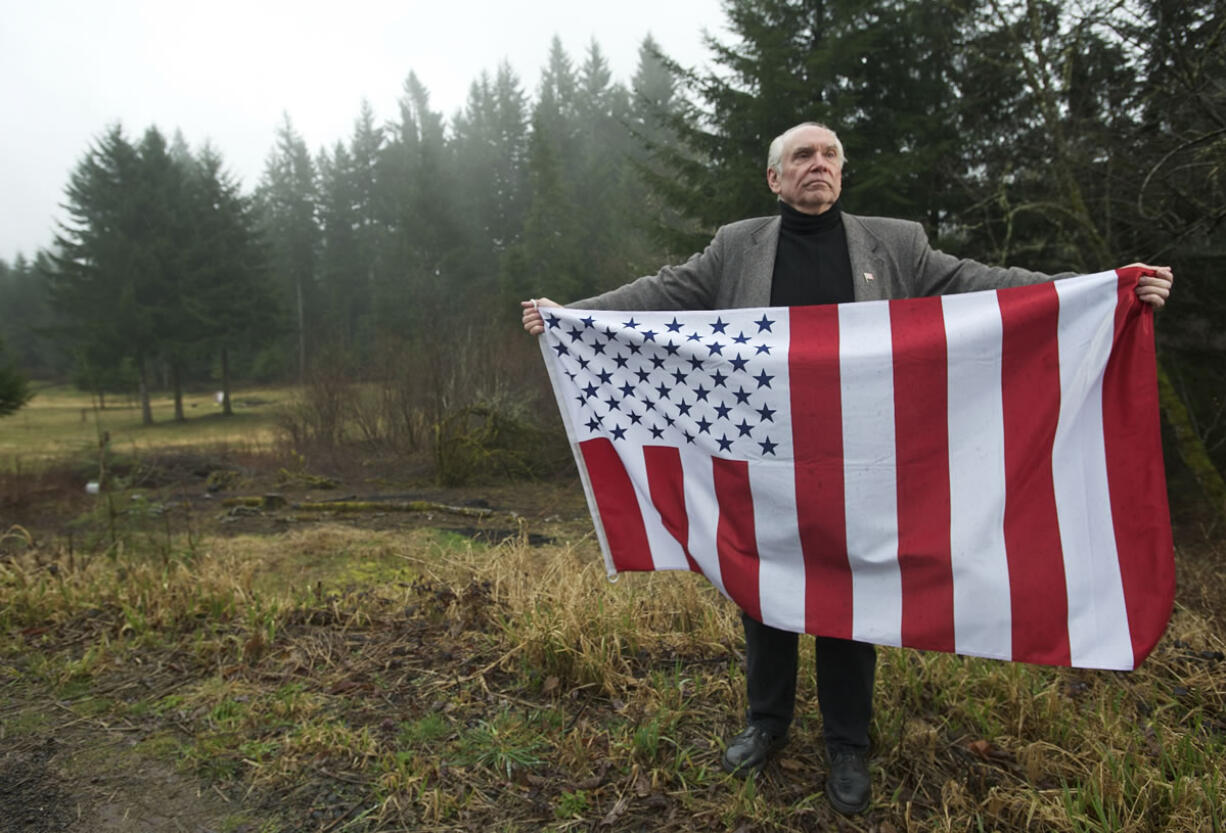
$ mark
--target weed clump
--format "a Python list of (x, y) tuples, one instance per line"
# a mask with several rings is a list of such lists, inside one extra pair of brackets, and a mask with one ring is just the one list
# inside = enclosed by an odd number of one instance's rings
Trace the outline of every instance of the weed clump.
[(477, 403), (460, 408), (443, 415), (435, 425), (434, 438), (434, 452), (436, 479), (442, 486), (462, 486), (478, 481), (531, 478), (545, 474), (550, 468), (542, 462), (549, 458), (541, 452), (549, 446), (548, 438), (543, 431), (526, 420), (515, 408), (496, 403)]

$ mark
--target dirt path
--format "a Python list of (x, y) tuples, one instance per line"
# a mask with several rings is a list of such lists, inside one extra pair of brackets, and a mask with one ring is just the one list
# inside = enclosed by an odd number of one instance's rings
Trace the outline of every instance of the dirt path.
[(259, 829), (253, 815), (219, 792), (202, 787), (195, 779), (179, 774), (173, 765), (151, 755), (130, 732), (110, 732), (77, 720), (11, 736), (10, 727), (31, 711), (12, 710), (0, 719), (0, 831), (8, 833), (209, 833), (252, 831)]

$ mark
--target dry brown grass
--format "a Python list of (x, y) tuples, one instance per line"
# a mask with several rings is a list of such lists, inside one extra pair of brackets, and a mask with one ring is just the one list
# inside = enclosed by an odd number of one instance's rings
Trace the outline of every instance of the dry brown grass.
[(820, 797), (823, 774), (809, 653), (802, 654), (801, 714), (790, 746), (759, 778), (744, 783), (719, 772), (720, 739), (737, 728), (743, 708), (737, 612), (701, 579), (687, 574), (627, 575), (611, 586), (589, 536), (535, 548), (520, 539), (493, 548), (435, 530), (382, 534), (341, 526), (311, 526), (276, 537), (206, 538), (195, 545), (90, 556), (43, 549), (14, 529), (0, 573), (0, 694), (8, 722), (52, 695), (81, 716), (153, 735), (172, 732), (184, 770), (221, 788), (266, 820), (265, 830), (506, 830), (1219, 831), (1226, 797), (1226, 650), (1209, 577), (1220, 554), (1209, 548), (1181, 554), (1181, 573), (1208, 583), (1184, 588), (1167, 636), (1141, 670), (1128, 674), (1042, 668), (902, 650), (882, 650), (875, 725), (875, 804), (857, 820), (838, 819)]

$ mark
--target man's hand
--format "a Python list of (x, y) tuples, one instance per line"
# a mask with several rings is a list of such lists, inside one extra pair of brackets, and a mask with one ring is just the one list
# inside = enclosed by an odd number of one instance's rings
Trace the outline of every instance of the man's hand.
[(559, 307), (560, 305), (546, 298), (539, 298), (521, 301), (523, 326), (529, 334), (535, 336), (541, 334), (544, 330), (544, 323), (538, 307)]
[(1169, 266), (1151, 266), (1141, 263), (1133, 263), (1124, 268), (1138, 267), (1147, 272), (1140, 277), (1136, 291), (1136, 295), (1140, 301), (1150, 304), (1155, 310), (1163, 307), (1169, 295), (1173, 282), (1173, 272)]

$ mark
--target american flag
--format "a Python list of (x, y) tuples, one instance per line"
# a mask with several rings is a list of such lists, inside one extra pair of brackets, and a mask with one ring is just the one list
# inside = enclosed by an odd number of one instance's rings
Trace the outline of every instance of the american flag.
[(1024, 287), (930, 298), (807, 307), (672, 312), (541, 309), (546, 328), (540, 342), (610, 571), (697, 570), (750, 616), (780, 629), (1041, 664), (1132, 670), (1146, 657), (1166, 627), (1173, 601), (1173, 556), (1158, 424), (1152, 313), (1134, 297), (1139, 270), (1120, 270)]

